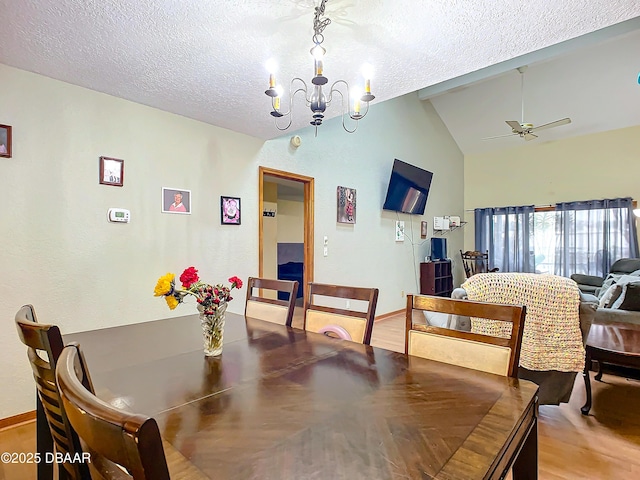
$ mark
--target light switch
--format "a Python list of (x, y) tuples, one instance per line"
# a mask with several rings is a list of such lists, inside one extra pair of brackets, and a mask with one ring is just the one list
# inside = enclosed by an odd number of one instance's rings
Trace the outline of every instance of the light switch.
[(328, 247), (326, 246), (324, 246), (323, 253), (324, 257), (327, 257), (328, 255)]
[(328, 236), (324, 236), (323, 243), (324, 246), (327, 246), (328, 244)]

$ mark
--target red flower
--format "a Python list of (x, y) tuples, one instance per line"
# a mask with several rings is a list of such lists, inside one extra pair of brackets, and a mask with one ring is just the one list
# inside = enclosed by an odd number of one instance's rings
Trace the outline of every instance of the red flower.
[(242, 280), (238, 277), (237, 276), (233, 276), (228, 279), (228, 281), (232, 284), (232, 288), (238, 288), (238, 289), (242, 288), (243, 284)]
[(199, 281), (199, 278), (197, 274), (197, 270), (192, 266), (184, 270), (180, 277), (180, 281), (182, 282), (182, 286), (187, 289), (191, 287), (191, 285)]

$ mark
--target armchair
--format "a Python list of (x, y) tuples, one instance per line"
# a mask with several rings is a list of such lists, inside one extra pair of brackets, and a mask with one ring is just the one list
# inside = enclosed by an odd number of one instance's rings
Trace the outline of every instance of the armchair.
[[(584, 293), (592, 294), (598, 296), (606, 279), (601, 277), (582, 274), (572, 274), (570, 278), (576, 282), (580, 290)], [(629, 274), (637, 270), (640, 270), (640, 258), (623, 258), (614, 262), (607, 277), (611, 275), (622, 275)]]

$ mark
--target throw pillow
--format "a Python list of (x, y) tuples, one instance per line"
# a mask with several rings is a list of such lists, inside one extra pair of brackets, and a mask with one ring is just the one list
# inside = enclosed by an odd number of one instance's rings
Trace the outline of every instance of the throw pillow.
[(640, 283), (640, 279), (637, 277), (624, 276), (616, 283), (622, 287), (622, 291), (619, 297), (611, 304), (611, 308), (615, 309), (619, 309), (625, 299), (628, 285)]
[(623, 292), (623, 288), (621, 285), (615, 284), (610, 287), (611, 294), (610, 295), (608, 299), (604, 304), (604, 308), (612, 308), (612, 307), (618, 299), (619, 299)]
[(621, 310), (640, 311), (640, 283), (630, 283), (626, 285), (626, 289), (625, 296), (623, 301), (618, 308)]
[(601, 299), (610, 287), (617, 282), (619, 278), (623, 276), (622, 274), (615, 274), (609, 273), (611, 274), (608, 274), (598, 292), (598, 298)]
[(602, 296), (599, 301), (599, 308), (606, 308), (612, 305), (614, 301), (611, 300), (614, 293), (617, 291), (616, 300), (620, 294), (621, 288), (617, 284), (612, 284), (607, 289)]

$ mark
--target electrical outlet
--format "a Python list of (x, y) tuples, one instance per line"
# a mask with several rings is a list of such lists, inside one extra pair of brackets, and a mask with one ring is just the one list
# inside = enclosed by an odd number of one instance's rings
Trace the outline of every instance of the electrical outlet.
[(403, 289), (401, 292), (401, 297), (405, 298), (403, 297), (405, 297), (405, 293)]
[(351, 308), (350, 301), (351, 300), (346, 300), (346, 308), (349, 309)]

